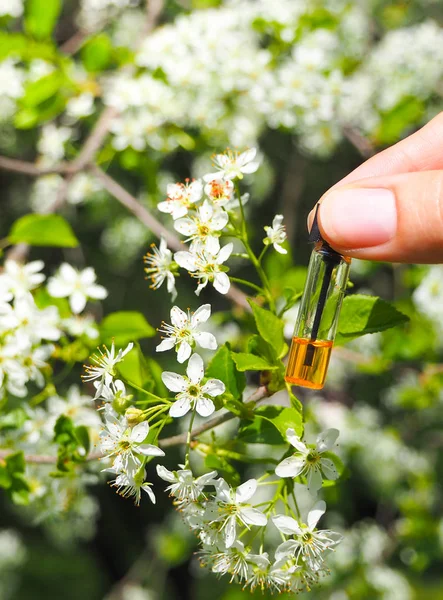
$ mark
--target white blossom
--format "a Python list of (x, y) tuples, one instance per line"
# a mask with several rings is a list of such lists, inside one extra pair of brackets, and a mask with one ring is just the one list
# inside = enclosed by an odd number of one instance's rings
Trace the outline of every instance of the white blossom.
[(233, 247), (232, 243), (227, 244), (221, 248), (218, 239), (214, 239), (210, 248), (200, 249), (196, 249), (193, 251), (179, 251), (175, 253), (174, 258), (178, 265), (186, 269), (190, 272), (192, 277), (199, 279), (199, 284), (196, 290), (196, 294), (199, 295), (202, 289), (211, 281), (215, 289), (222, 294), (226, 294), (229, 290), (230, 286), (230, 282), (223, 263), (227, 261), (232, 253)]
[(58, 127), (53, 123), (48, 123), (43, 127), (40, 139), (38, 143), (38, 151), (47, 159), (52, 163), (54, 163), (60, 160), (64, 157), (65, 153), (64, 145), (70, 138), (72, 134), (72, 130), (69, 128), (64, 126)]
[(112, 464), (111, 469), (115, 472), (133, 476), (140, 467), (142, 463), (141, 459), (144, 457), (157, 456), (164, 456), (164, 452), (155, 445), (144, 443), (149, 432), (149, 424), (145, 421), (138, 424), (133, 427), (129, 427), (125, 418), (118, 418), (114, 417), (108, 413), (106, 417), (104, 429), (100, 434), (100, 442), (101, 448), (105, 456), (112, 459)]
[(191, 250), (201, 248), (207, 248), (213, 246), (222, 231), (229, 221), (229, 216), (224, 210), (215, 208), (206, 200), (202, 204), (197, 210), (195, 215), (177, 219), (174, 223), (174, 228), (180, 233), (187, 236), (187, 241), (192, 241)]
[(48, 291), (50, 295), (57, 298), (64, 297), (68, 297), (70, 306), (73, 313), (77, 314), (83, 311), (89, 298), (100, 300), (106, 298), (108, 294), (104, 287), (96, 283), (96, 275), (93, 267), (88, 267), (81, 271), (76, 269), (67, 263), (63, 263), (56, 274), (48, 280)]
[(174, 262), (172, 257), (172, 253), (167, 247), (166, 239), (161, 238), (158, 249), (155, 245), (151, 245), (152, 253), (148, 252), (144, 258), (144, 261), (147, 266), (144, 270), (152, 281), (151, 287), (154, 289), (158, 289), (166, 279), (167, 285), (167, 289), (171, 296), (172, 301), (174, 301), (177, 295), (175, 284), (175, 277), (172, 269)]
[(217, 170), (217, 172), (205, 175), (204, 179), (208, 182), (214, 179), (221, 178), (232, 180), (233, 179), (242, 179), (244, 174), (251, 174), (258, 170), (259, 164), (258, 162), (254, 161), (257, 152), (256, 148), (252, 148), (240, 154), (237, 152), (228, 151), (223, 154), (219, 154), (214, 157), (214, 165)]
[(116, 354), (114, 342), (112, 342), (111, 349), (110, 351), (105, 345), (102, 350), (98, 347), (98, 354), (92, 355), (90, 359), (94, 364), (85, 366), (85, 373), (82, 377), (85, 382), (99, 380), (99, 385), (96, 386), (96, 393), (94, 399), (101, 397), (104, 386), (109, 387), (113, 379), (116, 375), (115, 365), (122, 361), (128, 352), (132, 350), (134, 344), (130, 342), (124, 350), (120, 349)]
[(297, 451), (290, 457), (286, 458), (276, 467), (275, 472), (279, 477), (291, 477), (306, 476), (308, 489), (314, 497), (322, 486), (322, 476), (330, 480), (336, 480), (338, 477), (338, 473), (333, 461), (329, 458), (322, 456), (325, 452), (330, 451), (334, 446), (339, 435), (338, 429), (329, 429), (318, 436), (314, 447), (306, 445), (295, 432), (293, 428), (288, 428), (286, 432), (286, 438)]
[(287, 254), (287, 250), (280, 245), (285, 242), (287, 238), (285, 228), (282, 224), (283, 220), (283, 215), (276, 215), (273, 220), (272, 226), (265, 226), (264, 230), (265, 229), (267, 236), (264, 240), (265, 245), (272, 244), (275, 250), (281, 254)]
[(201, 200), (203, 192), (203, 186), (201, 180), (187, 181), (183, 185), (183, 183), (168, 184), (167, 189), (167, 200), (161, 202), (156, 206), (160, 211), (171, 215), (174, 220), (178, 219), (187, 215), (189, 210), (195, 207), (196, 203)]
[(295, 557), (296, 561), (301, 557), (313, 571), (317, 571), (321, 568), (324, 558), (325, 551), (331, 549), (341, 541), (342, 537), (341, 535), (330, 530), (316, 530), (318, 522), (326, 510), (326, 505), (324, 501), (318, 501), (309, 512), (307, 518), (307, 523), (300, 523), (290, 516), (282, 515), (274, 516), (272, 520), (278, 529), (284, 534), (293, 537), (279, 545), (276, 551), (275, 556), (277, 560), (287, 557)]
[(157, 473), (160, 478), (170, 483), (166, 490), (173, 496), (182, 501), (196, 502), (201, 495), (205, 487), (209, 485), (213, 485), (217, 475), (217, 471), (211, 471), (199, 477), (194, 478), (192, 471), (183, 467), (176, 471), (170, 471), (162, 465), (156, 465)]
[(213, 502), (209, 503), (207, 509), (207, 520), (220, 523), (220, 529), (223, 533), (227, 549), (234, 545), (237, 535), (237, 524), (247, 528), (250, 526), (257, 526), (262, 527), (267, 524), (267, 519), (264, 513), (253, 507), (248, 502), (256, 492), (257, 486), (257, 480), (251, 479), (242, 484), (235, 489), (231, 488), (224, 479), (220, 478), (214, 482), (216, 490), (216, 496)]
[[(152, 503), (155, 504), (156, 500), (154, 492), (151, 488), (152, 484), (146, 481), (145, 480), (146, 473), (144, 465), (134, 472), (119, 472), (116, 478), (112, 483), (113, 486), (117, 488), (117, 493), (123, 497), (127, 498), (130, 497), (134, 497), (134, 501), (137, 506), (140, 504), (142, 492), (143, 491), (147, 494)], [(106, 471), (112, 472), (111, 468)]]
[(172, 307), (170, 315), (171, 321), (171, 325), (163, 322), (162, 327), (159, 331), (167, 337), (156, 347), (156, 352), (162, 352), (175, 348), (177, 352), (177, 359), (179, 363), (183, 363), (190, 357), (192, 350), (196, 343), (203, 348), (213, 350), (217, 349), (217, 342), (213, 333), (198, 331), (200, 323), (204, 323), (209, 319), (211, 312), (211, 308), (210, 304), (206, 304), (199, 307), (193, 314), (188, 310), (187, 314), (176, 306)]
[(225, 207), (233, 200), (234, 188), (234, 184), (230, 179), (226, 179), (216, 178), (218, 179), (213, 179), (207, 182), (204, 188), (205, 193), (211, 202), (218, 207)]
[(180, 417), (185, 415), (190, 409), (195, 410), (201, 417), (208, 417), (214, 412), (215, 407), (211, 397), (215, 397), (224, 393), (225, 389), (224, 383), (217, 379), (210, 379), (203, 385), (200, 384), (204, 376), (204, 366), (202, 358), (197, 354), (193, 354), (190, 359), (186, 371), (187, 377), (168, 371), (162, 372), (162, 378), (163, 382), (170, 391), (177, 392), (176, 400), (171, 407), (169, 413), (173, 417)]
[(67, 115), (75, 119), (82, 118), (91, 115), (94, 111), (94, 96), (90, 93), (86, 92), (70, 99), (67, 103), (66, 107), (66, 111)]
[(0, 277), (0, 285), (5, 289), (12, 293), (16, 297), (25, 294), (39, 286), (45, 279), (45, 275), (40, 272), (44, 267), (43, 261), (39, 260), (34, 261), (24, 264), (11, 260), (6, 260), (4, 264), (4, 270)]

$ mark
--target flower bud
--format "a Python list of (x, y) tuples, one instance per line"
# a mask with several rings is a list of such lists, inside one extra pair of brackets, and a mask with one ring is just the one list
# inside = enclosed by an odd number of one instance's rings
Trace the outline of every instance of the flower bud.
[(132, 427), (144, 421), (145, 419), (144, 411), (141, 410), (134, 407), (130, 407), (126, 410), (125, 415), (126, 419), (129, 426)]

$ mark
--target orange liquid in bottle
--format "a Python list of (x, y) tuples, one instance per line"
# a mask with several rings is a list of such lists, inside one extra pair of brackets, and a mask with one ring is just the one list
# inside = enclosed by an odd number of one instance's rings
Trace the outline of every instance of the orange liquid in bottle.
[(321, 389), (324, 385), (333, 343), (332, 341), (317, 340), (311, 341), (309, 339), (294, 337), (292, 341), (285, 377), (286, 381), (293, 384), (314, 389)]

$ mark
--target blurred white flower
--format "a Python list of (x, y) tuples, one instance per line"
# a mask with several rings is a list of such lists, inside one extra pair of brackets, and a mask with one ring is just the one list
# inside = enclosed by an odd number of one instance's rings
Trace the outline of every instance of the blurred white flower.
[(69, 128), (64, 126), (58, 127), (53, 123), (49, 123), (43, 126), (40, 139), (37, 146), (38, 150), (50, 163), (54, 163), (60, 160), (64, 157), (65, 153), (64, 145), (70, 138), (72, 134), (72, 130)]
[(63, 263), (56, 274), (48, 280), (48, 293), (55, 298), (68, 297), (70, 306), (74, 314), (78, 314), (84, 310), (88, 299), (101, 300), (107, 297), (108, 293), (104, 287), (96, 283), (96, 275), (93, 267), (88, 267), (80, 271), (76, 269), (67, 263)]
[(19, 17), (23, 14), (24, 8), (23, 4), (23, 0), (0, 0), (0, 16), (9, 15), (13, 17)]
[(68, 116), (77, 119), (91, 115), (94, 111), (94, 96), (90, 93), (86, 92), (70, 99), (67, 103), (66, 108), (66, 112)]
[(197, 354), (193, 354), (190, 359), (186, 371), (187, 377), (172, 372), (166, 371), (162, 373), (162, 381), (169, 390), (173, 392), (178, 392), (176, 400), (171, 407), (169, 413), (173, 417), (181, 417), (188, 413), (191, 409), (196, 411), (201, 417), (208, 417), (214, 412), (215, 408), (214, 404), (210, 397), (215, 397), (225, 393), (225, 387), (224, 383), (217, 379), (210, 379), (203, 385), (200, 384), (204, 376), (204, 364), (202, 358)]
[(40, 260), (32, 261), (26, 264), (22, 264), (13, 260), (6, 260), (4, 264), (4, 270), (0, 277), (0, 283), (4, 289), (10, 292), (16, 297), (20, 296), (39, 286), (45, 279), (45, 275), (40, 272), (44, 267), (44, 262)]

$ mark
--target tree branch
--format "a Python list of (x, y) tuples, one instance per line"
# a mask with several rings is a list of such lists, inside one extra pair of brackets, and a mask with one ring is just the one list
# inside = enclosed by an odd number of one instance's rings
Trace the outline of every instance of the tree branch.
[[(150, 213), (146, 207), (139, 203), (137, 199), (133, 196), (117, 182), (96, 165), (92, 165), (91, 168), (92, 173), (99, 179), (104, 188), (131, 212), (158, 237), (164, 237), (169, 247), (176, 251), (185, 250), (186, 246), (183, 242), (165, 227)], [(242, 308), (250, 310), (246, 295), (233, 285), (231, 285), (230, 289), (226, 295), (229, 299)]]
[(369, 158), (376, 154), (376, 150), (374, 146), (371, 141), (367, 138), (360, 132), (354, 128), (344, 126), (343, 131), (344, 135), (353, 146), (354, 146), (363, 158)]
[[(226, 412), (207, 421), (200, 426), (195, 428), (191, 433), (191, 440), (206, 432), (215, 428), (224, 423), (236, 418), (236, 415), (230, 412)], [(160, 448), (168, 448), (180, 445), (186, 444), (187, 440), (187, 432), (159, 440), (158, 444)], [(34, 455), (25, 455), (26, 462), (34, 464), (55, 464), (57, 460), (56, 456)], [(265, 386), (260, 386), (252, 395), (248, 400), (247, 404), (257, 403), (270, 395)], [(98, 452), (94, 452), (89, 454), (85, 461), (89, 462), (102, 459), (104, 454)], [(10, 450), (0, 450), (0, 462), (15, 452)]]

